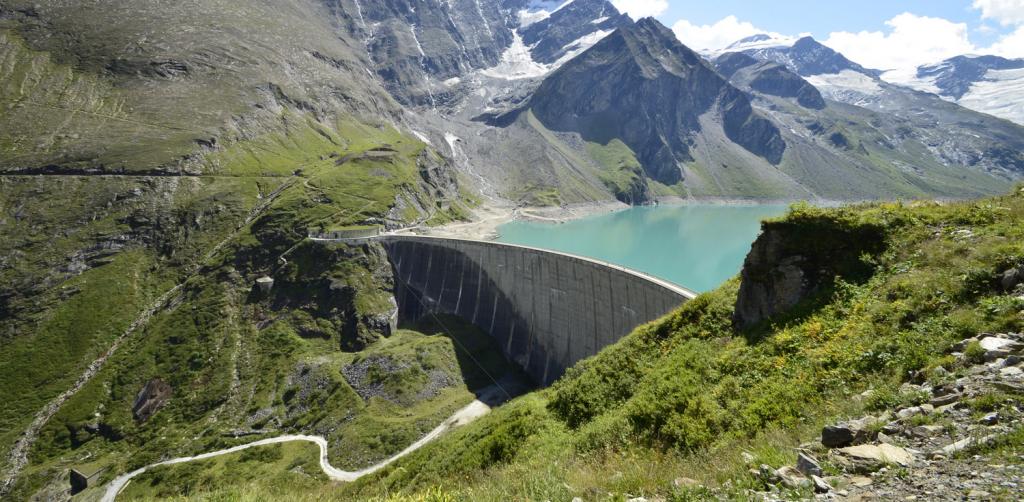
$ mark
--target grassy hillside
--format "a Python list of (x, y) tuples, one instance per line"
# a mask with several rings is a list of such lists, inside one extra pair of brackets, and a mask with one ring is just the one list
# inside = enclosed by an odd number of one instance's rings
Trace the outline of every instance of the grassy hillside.
[[(398, 404), (362, 400), (341, 377), (340, 367), (388, 331), (390, 268), (381, 250), (371, 247), (324, 246), (303, 241), (309, 228), (375, 222), (400, 225), (458, 217), (459, 193), (437, 154), (394, 130), (345, 121), (329, 129), (295, 114), (286, 133), (265, 135), (220, 151), (206, 159), (219, 175), (179, 178), (71, 176), (9, 177), (2, 207), (10, 217), (5, 282), (25, 286), (5, 293), (6, 337), (1, 348), (4, 399), (2, 438), (5, 451), (43, 405), (74, 382), (89, 363), (105, 352), (147, 305), (179, 283), (169, 303), (132, 334), (94, 378), (72, 397), (42, 429), (16, 494), (65, 484), (63, 469), (89, 459), (115, 472), (173, 451), (187, 451), (224, 443), (221, 433), (253, 429), (318, 431), (335, 438), (334, 452), (347, 452), (337, 463), (354, 467), (397, 451), (471, 398), (455, 360), (422, 360), (447, 372), (438, 389)], [(136, 394), (154, 377), (170, 385), (173, 398), (149, 421), (131, 415)], [(253, 279), (266, 274), (278, 281), (270, 296), (254, 292)], [(67, 206), (49, 204), (46, 199), (74, 189), (80, 196)], [(386, 431), (387, 437), (349, 433), (352, 429)], [(387, 155), (363, 156), (376, 148)], [(442, 349), (422, 347), (424, 355)], [(436, 198), (452, 192), (451, 201)]]
[[(917, 375), (935, 375), (940, 366), (951, 381), (965, 375), (971, 362), (949, 356), (953, 344), (982, 332), (1018, 332), (1024, 328), (1024, 291), (1004, 291), (999, 283), (1004, 270), (1024, 264), (1024, 190), (1006, 196), (965, 203), (876, 204), (847, 209), (820, 209), (795, 205), (788, 215), (765, 226), (785, 233), (787, 238), (810, 243), (868, 228), (883, 231), (883, 245), (854, 258), (847, 269), (868, 272), (837, 279), (787, 313), (744, 332), (734, 329), (731, 319), (738, 288), (738, 279), (702, 296), (663, 319), (640, 328), (620, 342), (574, 368), (552, 387), (521, 397), (372, 476), (346, 486), (296, 484), (293, 491), (258, 481), (233, 484), (191, 494), (191, 498), (264, 498), (336, 500), (568, 500), (579, 495), (585, 500), (623, 500), (629, 496), (666, 497), (671, 500), (717, 497), (744, 499), (749, 488), (763, 489), (765, 482), (747, 470), (762, 463), (777, 467), (792, 461), (792, 447), (816, 439), (823, 425), (838, 419), (921, 399), (900, 390), (900, 384)], [(984, 452), (1018, 465), (1022, 434), (1014, 433)], [(981, 411), (994, 409), (981, 403), (1019, 402), (1020, 395), (980, 395), (969, 405)], [(672, 483), (677, 478), (692, 478), (700, 487)], [(872, 388), (871, 398), (855, 397)], [(754, 455), (752, 462), (741, 457), (744, 451)], [(806, 490), (788, 496), (810, 496)]]

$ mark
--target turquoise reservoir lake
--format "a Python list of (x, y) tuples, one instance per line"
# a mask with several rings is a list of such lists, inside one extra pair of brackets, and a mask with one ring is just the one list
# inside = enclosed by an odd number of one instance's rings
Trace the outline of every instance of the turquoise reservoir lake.
[(655, 207), (637, 207), (558, 224), (524, 221), (514, 221), (499, 227), (498, 241), (558, 251), (602, 260), (644, 272), (699, 292), (711, 290), (740, 271), (744, 259), (759, 232), (761, 220), (785, 214), (787, 205), (664, 205)]

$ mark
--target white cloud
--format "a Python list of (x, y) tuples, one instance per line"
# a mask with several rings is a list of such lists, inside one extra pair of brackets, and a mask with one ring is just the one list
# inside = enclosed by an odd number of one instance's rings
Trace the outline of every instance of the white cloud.
[(890, 29), (886, 31), (834, 32), (822, 43), (840, 52), (852, 60), (867, 67), (887, 70), (891, 69), (910, 68), (943, 60), (958, 55), (978, 52), (977, 48), (969, 41), (967, 24), (963, 23), (955, 23), (945, 19), (915, 15), (910, 13), (903, 13), (886, 22)]
[(985, 19), (995, 19), (1004, 25), (1011, 25), (1024, 24), (1024, 0), (974, 0), (972, 6), (976, 9), (981, 10), (982, 17)]
[(658, 16), (664, 13), (668, 8), (668, 0), (611, 0), (611, 3), (621, 12), (628, 14), (632, 19), (637, 20), (646, 17)]
[(677, 21), (672, 27), (678, 39), (692, 49), (699, 51), (713, 51), (722, 49), (739, 40), (756, 34), (769, 33), (765, 30), (759, 29), (749, 22), (741, 21), (736, 16), (730, 15), (711, 25), (695, 25), (686, 20)]
[(991, 47), (982, 52), (986, 54), (991, 54), (1009, 58), (1024, 58), (1024, 26), (1021, 26), (1011, 33), (1003, 37)]

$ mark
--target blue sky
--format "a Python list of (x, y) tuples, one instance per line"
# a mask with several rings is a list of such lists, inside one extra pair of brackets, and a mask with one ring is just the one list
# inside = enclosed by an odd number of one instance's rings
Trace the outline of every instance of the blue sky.
[[(669, 0), (667, 10), (658, 18), (669, 27), (681, 18), (696, 24), (712, 24), (727, 16), (731, 15), (765, 29), (781, 33), (794, 34), (809, 32), (819, 38), (826, 38), (829, 33), (837, 31), (847, 31), (854, 32), (884, 30), (886, 21), (906, 11), (921, 16), (939, 17), (956, 22), (964, 22), (974, 30), (983, 25), (979, 11), (972, 8), (970, 1), (946, 0), (858, 0), (854, 2), (837, 2), (833, 0), (773, 0), (769, 1), (729, 0), (699, 1), (689, 0)], [(999, 27), (998, 23), (986, 22), (993, 28)], [(995, 41), (994, 34), (985, 37)]]
[(856, 0), (848, 3), (825, 0), (611, 0), (615, 5), (635, 18), (653, 15), (672, 28), (683, 43), (698, 51), (716, 51), (741, 38), (759, 33), (790, 37), (808, 34), (857, 62), (869, 67), (884, 70), (904, 70), (963, 54), (992, 54), (1013, 58), (1024, 58), (1024, 0)]

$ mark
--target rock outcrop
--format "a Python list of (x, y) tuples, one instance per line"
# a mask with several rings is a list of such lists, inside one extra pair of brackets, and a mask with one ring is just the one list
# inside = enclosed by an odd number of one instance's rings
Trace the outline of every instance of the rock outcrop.
[(159, 378), (154, 378), (149, 381), (138, 394), (133, 404), (132, 410), (133, 416), (136, 422), (144, 422), (148, 420), (167, 403), (173, 392), (171, 386), (163, 381)]
[(871, 266), (861, 260), (862, 254), (875, 255), (885, 247), (883, 230), (876, 225), (822, 218), (811, 213), (803, 217), (789, 218), (784, 222), (765, 222), (762, 233), (754, 243), (745, 261), (741, 275), (741, 284), (734, 312), (734, 324), (740, 328), (748, 328), (790, 309), (833, 285), (836, 278), (841, 276), (848, 280), (857, 280), (870, 276)]
[(800, 106), (814, 110), (824, 109), (826, 105), (820, 91), (807, 81), (784, 66), (776, 63), (759, 61), (744, 53), (727, 53), (715, 60), (716, 68), (734, 84), (742, 88), (748, 88), (757, 93), (795, 99)]
[(600, 36), (601, 32), (613, 31), (618, 28), (631, 25), (632, 21), (628, 15), (621, 13), (607, 0), (575, 0), (554, 12), (548, 17), (527, 26), (521, 29), (523, 41), (529, 49), (534, 60), (546, 64), (556, 63), (560, 59), (572, 56), (573, 52), (582, 49), (578, 43), (588, 37)]

